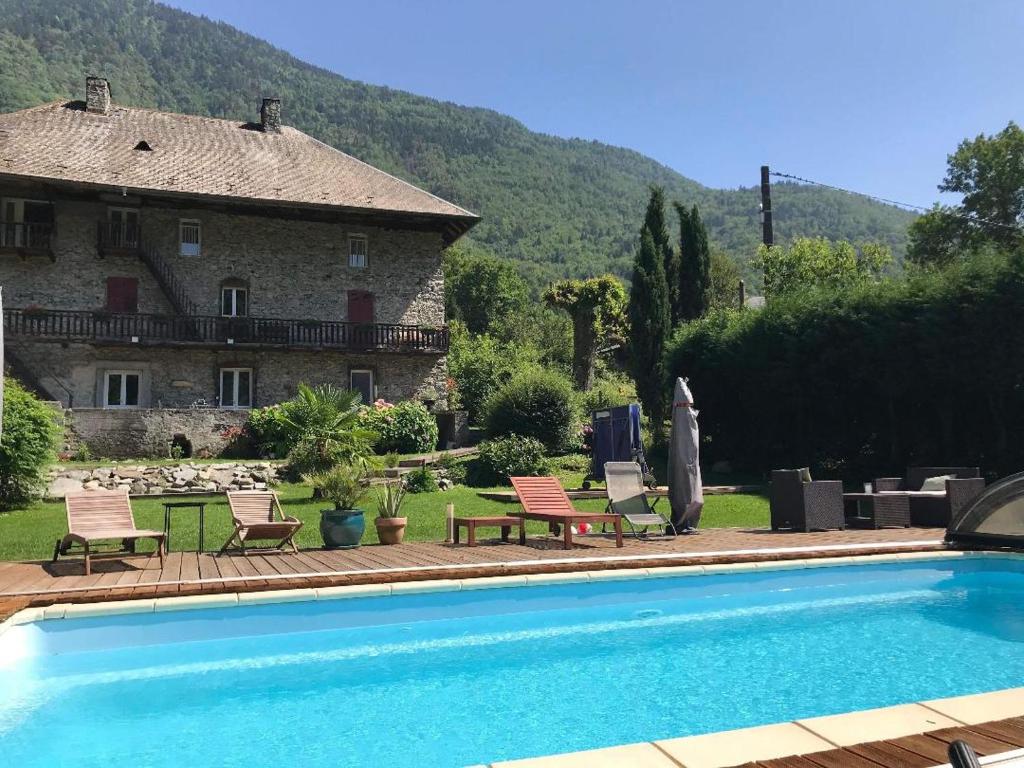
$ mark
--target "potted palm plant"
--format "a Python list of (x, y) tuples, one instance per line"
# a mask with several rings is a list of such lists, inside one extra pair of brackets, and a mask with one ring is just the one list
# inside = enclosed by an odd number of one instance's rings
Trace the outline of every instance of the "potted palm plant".
[(375, 520), (379, 541), (383, 544), (400, 544), (404, 538), (404, 534), (408, 518), (399, 516), (406, 492), (402, 481), (384, 483), (378, 490), (376, 496), (377, 502), (378, 516)]
[(339, 464), (329, 470), (305, 475), (304, 480), (319, 491), (320, 497), (335, 503), (333, 509), (321, 509), (320, 530), (325, 548), (353, 548), (359, 546), (365, 527), (364, 511), (357, 506), (367, 487), (367, 468), (360, 462), (349, 464)]

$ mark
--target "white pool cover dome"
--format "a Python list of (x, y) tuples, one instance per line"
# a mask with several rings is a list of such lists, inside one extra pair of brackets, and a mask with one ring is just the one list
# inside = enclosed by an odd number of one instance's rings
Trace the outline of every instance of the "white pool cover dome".
[(1024, 548), (1024, 472), (1001, 479), (989, 487), (952, 519), (946, 532), (946, 541), (955, 544), (972, 544), (1016, 548)]

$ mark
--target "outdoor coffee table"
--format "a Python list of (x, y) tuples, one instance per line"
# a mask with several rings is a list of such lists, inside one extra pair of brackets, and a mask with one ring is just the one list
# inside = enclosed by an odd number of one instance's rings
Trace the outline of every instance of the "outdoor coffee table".
[(865, 527), (877, 529), (883, 527), (909, 527), (911, 523), (909, 495), (897, 492), (885, 493), (874, 493), (856, 492), (858, 493), (843, 493), (845, 521), (849, 527)]
[(171, 538), (171, 522), (172, 510), (183, 509), (189, 508), (198, 510), (199, 516), (198, 552), (204, 552), (204, 528), (205, 510), (206, 502), (198, 501), (188, 501), (186, 502), (168, 502), (164, 503), (164, 530), (167, 552), (170, 552)]
[(472, 547), (476, 546), (476, 527), (500, 527), (502, 542), (508, 542), (512, 526), (519, 526), (519, 544), (525, 544), (525, 532), (524, 521), (521, 517), (513, 516), (479, 516), (477, 517), (453, 517), (453, 542), (457, 545), (460, 541), (460, 527), (465, 527), (467, 531), (467, 546)]

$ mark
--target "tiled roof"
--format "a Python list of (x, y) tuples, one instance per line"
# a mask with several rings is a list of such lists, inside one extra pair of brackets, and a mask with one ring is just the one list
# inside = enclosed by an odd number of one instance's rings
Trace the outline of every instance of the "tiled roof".
[[(0, 174), (181, 194), (307, 206), (327, 206), (475, 220), (476, 215), (324, 144), (292, 127), (282, 126), (279, 133), (262, 131), (259, 125), (113, 105), (107, 115), (87, 112), (82, 101), (50, 103), (0, 116)], [(144, 141), (152, 151), (135, 148)]]

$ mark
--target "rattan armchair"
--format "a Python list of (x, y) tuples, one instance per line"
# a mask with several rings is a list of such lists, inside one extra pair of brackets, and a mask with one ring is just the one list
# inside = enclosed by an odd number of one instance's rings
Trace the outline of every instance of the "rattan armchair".
[(842, 483), (838, 481), (803, 481), (801, 470), (774, 470), (771, 477), (770, 500), (771, 530), (790, 529), (803, 531), (836, 529), (843, 530), (845, 526)]

